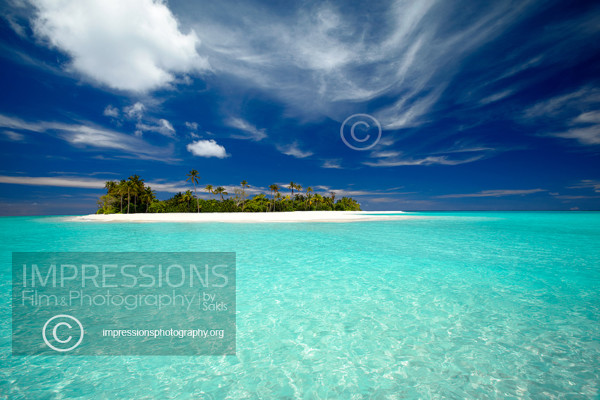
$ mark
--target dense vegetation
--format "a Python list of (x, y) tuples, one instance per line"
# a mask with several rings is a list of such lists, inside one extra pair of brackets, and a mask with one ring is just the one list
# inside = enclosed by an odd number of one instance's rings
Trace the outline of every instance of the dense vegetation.
[[(221, 186), (207, 185), (202, 189), (197, 186), (200, 178), (196, 170), (191, 170), (186, 177), (193, 189), (178, 193), (166, 200), (158, 200), (153, 190), (137, 175), (130, 176), (127, 180), (113, 181), (107, 181), (105, 185), (107, 193), (98, 200), (98, 214), (125, 213), (223, 212), (269, 212), (292, 211), (359, 211), (361, 206), (353, 198), (343, 197), (337, 200), (334, 191), (327, 196), (315, 193), (310, 186), (303, 190), (301, 185), (292, 182), (285, 188), (290, 190), (290, 194), (282, 195), (280, 185), (274, 184), (269, 186), (270, 198), (262, 193), (249, 198), (247, 191), (249, 187), (247, 181), (242, 181), (239, 188), (235, 188), (232, 197), (225, 197), (230, 194)], [(210, 199), (202, 199), (197, 196), (197, 190), (204, 190), (209, 194)]]

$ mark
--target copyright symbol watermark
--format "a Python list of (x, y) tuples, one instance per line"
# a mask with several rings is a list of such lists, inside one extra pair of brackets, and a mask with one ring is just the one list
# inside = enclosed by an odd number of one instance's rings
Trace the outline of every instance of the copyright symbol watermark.
[(347, 118), (342, 124), (340, 128), (340, 134), (343, 142), (351, 149), (361, 151), (373, 148), (379, 141), (381, 139), (382, 131), (379, 121), (370, 115), (366, 114), (354, 114)]
[[(42, 330), (42, 337), (47, 346), (56, 351), (61, 352), (65, 352), (73, 350), (82, 342), (84, 334), (84, 330), (82, 325), (78, 319), (69, 315), (61, 314), (50, 318), (45, 324)], [(48, 338), (47, 331), (49, 331), (52, 342)]]

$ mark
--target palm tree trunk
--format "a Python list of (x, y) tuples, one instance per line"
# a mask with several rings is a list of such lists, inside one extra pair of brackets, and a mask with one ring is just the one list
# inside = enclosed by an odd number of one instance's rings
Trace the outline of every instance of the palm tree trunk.
[(197, 196), (196, 187), (195, 181), (194, 183), (194, 193), (196, 197), (197, 203), (197, 213), (199, 213), (199, 200)]

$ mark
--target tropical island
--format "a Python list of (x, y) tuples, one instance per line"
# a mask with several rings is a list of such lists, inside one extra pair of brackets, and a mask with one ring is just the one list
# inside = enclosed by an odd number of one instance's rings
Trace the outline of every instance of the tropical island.
[[(144, 179), (137, 175), (118, 181), (107, 181), (105, 185), (106, 193), (99, 198), (97, 214), (164, 213), (208, 213), (269, 212), (314, 211), (361, 211), (360, 204), (355, 200), (349, 197), (342, 197), (336, 201), (336, 192), (330, 192), (328, 196), (315, 193), (311, 187), (304, 188), (299, 184), (291, 182), (283, 188), (277, 184), (269, 185), (270, 197), (262, 193), (249, 197), (248, 192), (250, 185), (244, 180), (233, 191), (230, 197), (225, 197), (230, 195), (223, 186), (215, 186), (208, 184), (203, 189), (199, 187), (200, 176), (197, 170), (191, 170), (186, 177), (186, 181), (190, 181), (191, 189), (184, 192), (179, 192), (167, 200), (159, 200), (151, 187), (145, 184)], [(211, 198), (203, 199), (198, 196), (197, 190), (205, 190)], [(282, 189), (290, 189), (290, 194), (281, 194)]]

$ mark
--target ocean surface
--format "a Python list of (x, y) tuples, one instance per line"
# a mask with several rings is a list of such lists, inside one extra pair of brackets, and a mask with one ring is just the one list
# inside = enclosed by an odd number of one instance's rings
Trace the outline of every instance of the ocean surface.
[[(113, 399), (379, 399), (598, 398), (600, 387), (600, 212), (473, 212), (469, 213), (418, 213), (426, 218), (398, 221), (339, 223), (249, 224), (106, 223), (68, 222), (59, 217), (0, 217), (0, 398), (33, 399), (102, 398)], [(179, 251), (236, 252), (237, 262), (237, 356), (11, 356), (11, 251)]]

